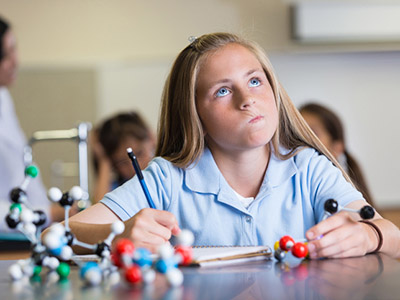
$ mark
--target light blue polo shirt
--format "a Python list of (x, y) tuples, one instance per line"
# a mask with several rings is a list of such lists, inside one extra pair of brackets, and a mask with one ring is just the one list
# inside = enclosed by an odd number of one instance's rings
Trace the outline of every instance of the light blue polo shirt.
[[(157, 209), (167, 210), (175, 215), (181, 228), (191, 230), (195, 237), (194, 245), (267, 245), (271, 246), (284, 235), (291, 235), (295, 240), (304, 239), (306, 231), (321, 220), (324, 212), (323, 207), (325, 200), (334, 198), (344, 207), (352, 201), (363, 199), (362, 195), (344, 178), (340, 170), (333, 165), (325, 156), (310, 148), (305, 148), (292, 158), (280, 161), (273, 152), (259, 193), (247, 209), (242, 204), (219, 170), (210, 151), (206, 149), (197, 164), (185, 170), (176, 167), (168, 161), (159, 157), (155, 158), (143, 172), (145, 180)], [(142, 208), (149, 206), (136, 176), (118, 188), (107, 194), (101, 202), (107, 206), (123, 220), (130, 218)]]

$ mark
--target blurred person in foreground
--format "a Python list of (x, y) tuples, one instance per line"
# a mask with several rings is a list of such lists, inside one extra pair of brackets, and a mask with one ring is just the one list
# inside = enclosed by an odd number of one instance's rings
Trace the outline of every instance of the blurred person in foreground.
[[(25, 166), (23, 158), (24, 148), (27, 144), (26, 138), (21, 128), (15, 111), (14, 104), (8, 89), (15, 81), (17, 77), (18, 59), (17, 44), (15, 36), (10, 25), (7, 21), (0, 17), (0, 231), (8, 231), (9, 229), (5, 221), (5, 217), (9, 210), (11, 203), (9, 194), (12, 189), (21, 185), (24, 180), (25, 172)], [(34, 210), (40, 209), (48, 216), (47, 225), (53, 221), (61, 221), (64, 217), (64, 212), (57, 204), (53, 204), (47, 199), (46, 190), (39, 175), (31, 180), (26, 190), (28, 200)]]

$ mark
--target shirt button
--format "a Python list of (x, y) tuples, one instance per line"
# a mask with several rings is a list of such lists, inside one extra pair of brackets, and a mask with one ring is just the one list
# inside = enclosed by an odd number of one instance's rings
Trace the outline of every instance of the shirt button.
[(249, 216), (246, 217), (246, 222), (249, 223), (251, 222), (251, 217)]

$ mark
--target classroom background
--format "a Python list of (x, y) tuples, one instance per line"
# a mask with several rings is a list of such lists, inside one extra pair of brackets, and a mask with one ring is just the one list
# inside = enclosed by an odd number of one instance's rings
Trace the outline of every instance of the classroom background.
[[(33, 1), (11, 0), (0, 0), (0, 14), (9, 20), (17, 37), (20, 60), (18, 81), (10, 89), (22, 127), (28, 138), (36, 131), (74, 128), (81, 121), (95, 123), (115, 113), (126, 110), (139, 110), (156, 131), (160, 97), (167, 72), (178, 52), (188, 44), (188, 37), (216, 31), (227, 31), (241, 34), (260, 43), (267, 51), (283, 85), (297, 106), (310, 100), (316, 100), (336, 111), (344, 122), (349, 149), (357, 158), (365, 174), (378, 210), (400, 211), (400, 137), (398, 124), (400, 64), (400, 33), (396, 36), (370, 32), (364, 35), (349, 37), (339, 35), (325, 40), (323, 35), (316, 39), (306, 33), (300, 38), (293, 38), (294, 20), (301, 20), (297, 8), (314, 3), (325, 13), (334, 11), (330, 5), (340, 6), (345, 2), (352, 2), (360, 12), (367, 1), (329, 1), (249, 0), (160, 1), (118, 0), (37, 0)], [(76, 144), (69, 141), (57, 142), (45, 142), (34, 145), (34, 160), (39, 165), (46, 187), (56, 186), (66, 189), (77, 182), (77, 157)], [(367, 2), (374, 7), (373, 17), (368, 23), (376, 26), (389, 18), (381, 14), (381, 5), (388, 12), (400, 12), (397, 1), (376, 0)], [(350, 19), (337, 19), (333, 27), (345, 26), (346, 30), (359, 22), (353, 15)], [(400, 20), (393, 25), (400, 32)]]

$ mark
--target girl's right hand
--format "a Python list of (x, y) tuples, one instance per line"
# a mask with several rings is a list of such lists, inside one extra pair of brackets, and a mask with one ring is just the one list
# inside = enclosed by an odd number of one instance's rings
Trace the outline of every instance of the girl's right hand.
[(181, 230), (175, 217), (173, 214), (167, 211), (159, 210), (148, 208), (144, 208), (131, 218), (125, 221), (125, 231), (118, 237), (125, 238), (130, 238), (137, 248), (144, 247), (155, 253), (159, 247), (159, 246), (169, 241), (172, 235), (176, 235), (180, 233)]

